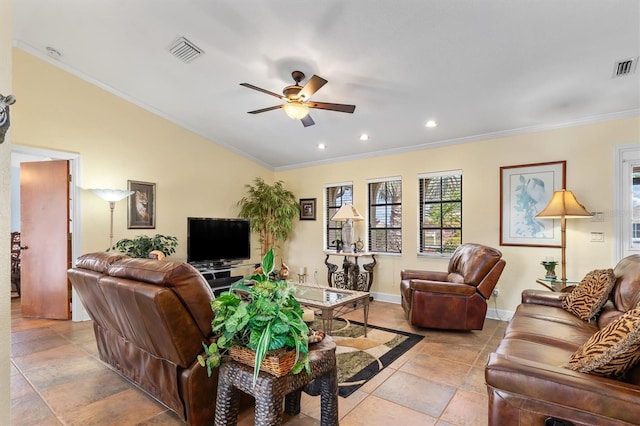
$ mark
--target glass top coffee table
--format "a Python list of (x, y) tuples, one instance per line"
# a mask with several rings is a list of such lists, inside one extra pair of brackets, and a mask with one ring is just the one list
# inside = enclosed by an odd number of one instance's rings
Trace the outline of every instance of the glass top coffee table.
[(300, 284), (295, 284), (296, 290), (295, 297), (300, 304), (321, 312), (320, 318), (322, 319), (325, 332), (330, 335), (332, 328), (332, 321), (334, 317), (362, 308), (364, 313), (364, 335), (367, 336), (367, 328), (370, 294), (365, 292), (327, 287), (319, 287)]

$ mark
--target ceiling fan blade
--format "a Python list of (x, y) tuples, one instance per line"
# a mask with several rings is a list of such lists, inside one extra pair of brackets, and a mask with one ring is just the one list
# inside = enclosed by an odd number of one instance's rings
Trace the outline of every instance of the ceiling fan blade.
[(354, 112), (356, 106), (354, 105), (339, 104), (322, 102), (307, 102), (306, 105), (311, 108), (321, 109), (335, 111), (339, 112), (352, 113)]
[(276, 105), (278, 106), (274, 106), (257, 110), (251, 111), (247, 112), (251, 114), (256, 114), (273, 110), (282, 108), (283, 105)]
[(316, 92), (328, 82), (327, 80), (316, 75), (313, 75), (300, 91), (297, 97), (307, 100)]
[(269, 95), (276, 97), (280, 99), (286, 100), (287, 98), (282, 95), (280, 95), (262, 88), (252, 85), (248, 83), (240, 83), (240, 85)]
[(309, 114), (306, 115), (306, 116), (301, 119), (301, 121), (304, 127), (307, 127), (315, 124), (314, 120), (313, 120)]

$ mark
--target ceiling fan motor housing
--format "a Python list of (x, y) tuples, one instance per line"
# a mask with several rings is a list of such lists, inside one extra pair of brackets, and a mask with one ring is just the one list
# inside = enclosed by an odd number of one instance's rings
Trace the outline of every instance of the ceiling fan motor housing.
[(294, 100), (298, 98), (298, 95), (302, 88), (302, 86), (300, 86), (296, 84), (297, 85), (291, 85), (284, 88), (283, 91), (284, 96), (291, 100)]

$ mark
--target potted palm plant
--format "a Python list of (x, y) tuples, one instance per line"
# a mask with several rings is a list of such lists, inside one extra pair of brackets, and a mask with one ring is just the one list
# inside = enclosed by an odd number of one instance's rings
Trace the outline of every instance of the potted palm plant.
[(274, 254), (271, 248), (263, 258), (257, 273), (249, 278), (238, 282), (210, 303), (215, 316), (212, 322), (212, 329), (218, 340), (210, 345), (204, 344), (206, 356), (198, 356), (200, 364), (207, 367), (209, 376), (214, 367), (219, 365), (221, 351), (228, 351), (235, 360), (249, 364), (245, 348), (252, 352), (251, 363), (254, 367), (254, 385), (259, 371), (268, 356), (275, 358), (275, 362), (285, 359), (289, 369), (274, 371), (266, 370), (278, 376), (292, 371), (295, 375), (304, 369), (310, 372), (308, 356), (308, 341), (309, 329), (303, 318), (303, 311), (294, 296), (295, 287), (289, 282), (283, 280), (273, 281), (269, 278), (274, 269)]
[(261, 256), (265, 256), (268, 250), (277, 247), (279, 243), (286, 241), (293, 230), (293, 220), (299, 213), (299, 205), (293, 193), (285, 188), (283, 181), (278, 181), (271, 185), (267, 184), (261, 177), (255, 177), (253, 185), (245, 185), (248, 189), (247, 194), (240, 199), (237, 204), (240, 208), (239, 217), (250, 219), (252, 230), (258, 233), (261, 246)]

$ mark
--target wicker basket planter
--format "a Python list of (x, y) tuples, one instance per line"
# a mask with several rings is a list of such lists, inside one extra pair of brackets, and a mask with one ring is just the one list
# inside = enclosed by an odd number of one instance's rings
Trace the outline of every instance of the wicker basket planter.
[[(260, 371), (264, 371), (277, 377), (281, 377), (289, 373), (295, 364), (296, 360), (296, 354), (295, 350), (287, 348), (280, 349), (268, 352), (260, 367)], [(234, 346), (229, 349), (229, 354), (233, 360), (249, 366), (254, 367), (256, 353), (248, 348), (241, 346)]]

